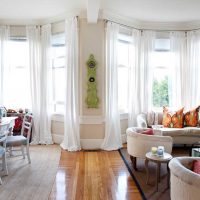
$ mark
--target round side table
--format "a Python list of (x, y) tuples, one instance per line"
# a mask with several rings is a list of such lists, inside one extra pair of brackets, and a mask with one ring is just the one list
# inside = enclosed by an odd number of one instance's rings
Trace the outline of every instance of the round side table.
[(159, 156), (155, 155), (150, 152), (146, 153), (146, 155), (145, 166), (147, 174), (147, 178), (146, 182), (148, 185), (149, 177), (149, 172), (148, 165), (149, 161), (153, 162), (157, 164), (156, 177), (156, 191), (158, 191), (158, 184), (160, 181), (160, 169), (161, 163), (165, 163), (167, 164), (168, 178), (168, 189), (169, 187), (169, 180), (170, 176), (168, 164), (171, 159), (172, 159), (172, 155), (169, 154), (164, 152), (163, 156)]

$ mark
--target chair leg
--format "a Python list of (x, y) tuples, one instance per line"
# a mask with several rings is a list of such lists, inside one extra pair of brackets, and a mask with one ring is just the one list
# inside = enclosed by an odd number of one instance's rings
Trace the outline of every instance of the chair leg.
[(0, 185), (2, 185), (2, 180), (0, 176)]
[(25, 146), (21, 145), (21, 150), (23, 158), (24, 160), (25, 158), (24, 147)]
[(6, 154), (4, 154), (2, 161), (3, 161), (2, 166), (3, 164), (3, 169), (6, 173), (6, 175), (8, 175), (8, 171), (6, 159)]
[(29, 150), (29, 145), (26, 145), (26, 151), (28, 159), (28, 162), (31, 163), (30, 155)]
[(134, 170), (137, 171), (137, 158), (133, 156), (130, 156), (131, 161), (133, 165)]
[(9, 147), (9, 152), (10, 156), (14, 155), (12, 153), (12, 147), (13, 146)]

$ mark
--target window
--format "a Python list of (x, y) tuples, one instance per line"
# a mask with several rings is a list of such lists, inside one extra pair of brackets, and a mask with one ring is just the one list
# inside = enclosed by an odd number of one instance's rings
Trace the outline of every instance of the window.
[(128, 110), (128, 90), (129, 72), (129, 57), (131, 45), (130, 41), (130, 37), (123, 35), (119, 35), (118, 44), (118, 104), (119, 112), (122, 113), (126, 113)]
[(5, 104), (6, 108), (18, 109), (20, 108), (24, 109), (27, 108), (31, 109), (30, 87), (30, 80), (28, 62), (28, 48), (27, 41), (24, 39), (18, 39), (14, 38), (9, 41), (8, 46), (8, 65), (5, 76), (7, 77), (6, 91), (5, 96)]
[(170, 55), (171, 55), (170, 50), (170, 40), (165, 38), (163, 39), (156, 39), (155, 42), (154, 52), (152, 54), (153, 75), (153, 105), (154, 109), (158, 109), (165, 105), (169, 105), (169, 91), (168, 82), (170, 73), (170, 65), (171, 67), (170, 60), (171, 62)]
[(53, 94), (53, 98), (54, 112), (59, 113), (63, 113), (64, 108), (65, 90), (65, 39), (64, 34), (56, 34), (58, 35), (53, 35), (52, 40), (52, 76), (53, 84), (52, 82)]

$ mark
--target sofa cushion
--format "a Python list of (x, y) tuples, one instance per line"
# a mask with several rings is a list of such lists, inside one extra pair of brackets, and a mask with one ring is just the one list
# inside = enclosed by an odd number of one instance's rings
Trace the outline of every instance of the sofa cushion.
[(194, 160), (193, 162), (193, 166), (192, 171), (198, 174), (200, 174), (200, 160)]
[(183, 116), (184, 118), (183, 112), (184, 108), (182, 108), (176, 111), (170, 111), (168, 108), (164, 107), (163, 108), (163, 121), (162, 123), (164, 127), (169, 128), (183, 128)]
[(198, 115), (200, 106), (198, 106), (198, 107), (185, 113), (184, 118), (184, 124), (185, 126), (189, 126), (196, 127), (198, 124)]

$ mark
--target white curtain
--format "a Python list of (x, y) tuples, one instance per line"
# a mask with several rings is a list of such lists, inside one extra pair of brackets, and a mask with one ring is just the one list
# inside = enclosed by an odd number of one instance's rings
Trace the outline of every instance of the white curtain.
[(8, 48), (9, 35), (10, 31), (9, 26), (0, 26), (0, 106), (4, 106), (5, 102), (4, 101), (5, 95), (7, 95), (8, 91), (7, 92), (8, 79), (5, 77), (7, 77), (9, 68), (8, 63), (9, 59), (8, 58)]
[(42, 144), (52, 144), (51, 123), (51, 117), (53, 113), (53, 109), (52, 102), (53, 102), (52, 97), (52, 76), (51, 55), (51, 25), (50, 24), (42, 26), (41, 31), (41, 56), (42, 60), (41, 75), (41, 92), (40, 99), (41, 97), (40, 106), (40, 132), (39, 130), (40, 136), (39, 143)]
[(134, 126), (136, 126), (136, 116), (141, 112), (141, 108), (140, 103), (141, 103), (140, 98), (140, 89), (139, 84), (140, 86), (139, 75), (140, 67), (139, 63), (140, 54), (139, 54), (141, 46), (141, 31), (136, 30), (132, 30), (132, 44), (130, 54), (130, 64), (129, 83), (128, 102), (128, 114), (129, 112), (128, 119), (128, 125), (129, 127)]
[(184, 82), (184, 88), (185, 92), (184, 97), (184, 103), (186, 110), (194, 108), (200, 105), (200, 32), (199, 30), (197, 31), (191, 31), (187, 32), (187, 63), (185, 67)]
[(121, 131), (120, 122), (120, 118), (118, 108), (118, 74), (117, 53), (117, 46), (119, 30), (119, 25), (112, 23), (108, 22), (107, 24), (106, 35), (106, 103), (105, 120), (106, 118), (105, 125), (105, 137), (103, 142), (101, 148), (105, 150), (114, 150), (118, 149), (122, 147)]
[(40, 27), (38, 26), (27, 26), (26, 29), (27, 37), (29, 52), (29, 59), (30, 79), (30, 86), (32, 111), (34, 118), (34, 122), (32, 136), (32, 144), (36, 144), (40, 143), (40, 96), (41, 92), (40, 89), (41, 83), (40, 85), (41, 77), (41, 58), (40, 33)]
[(152, 109), (152, 82), (153, 78), (152, 59), (152, 54), (154, 50), (155, 36), (155, 32), (149, 31), (145, 31), (141, 32), (136, 30), (133, 30), (132, 34), (133, 40), (133, 49), (132, 53), (133, 53), (130, 67), (130, 71), (129, 100), (129, 111), (128, 109), (129, 116), (128, 120), (129, 126), (136, 126), (136, 117), (139, 113), (144, 112), (146, 112)]
[(78, 35), (77, 18), (75, 17), (71, 19), (65, 21), (66, 49), (66, 91), (65, 97), (66, 103), (65, 101), (64, 120), (64, 139), (61, 145), (62, 148), (69, 151), (77, 151), (81, 149), (80, 143), (79, 120), (79, 92), (78, 88), (79, 82), (79, 76), (78, 53)]
[(184, 105), (183, 103), (184, 93), (183, 94), (184, 88), (184, 69), (186, 66), (186, 61), (185, 59), (187, 58), (186, 53), (186, 41), (185, 32), (171, 32), (170, 35), (170, 44), (171, 62), (169, 78), (169, 90), (168, 88), (169, 94), (169, 106), (172, 107), (180, 107)]

